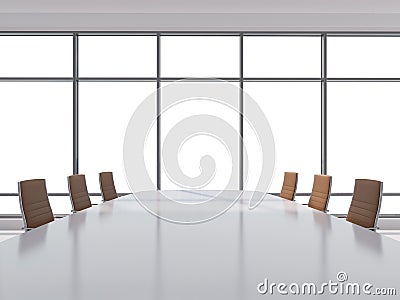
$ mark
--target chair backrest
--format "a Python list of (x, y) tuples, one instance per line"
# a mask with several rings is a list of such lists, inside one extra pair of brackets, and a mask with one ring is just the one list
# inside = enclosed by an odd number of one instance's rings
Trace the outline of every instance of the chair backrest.
[(69, 192), (71, 203), (74, 212), (75, 211), (80, 211), (88, 208), (92, 206), (91, 203), (87, 188), (86, 182), (85, 175), (72, 175), (68, 177), (68, 182)]
[(298, 177), (298, 173), (292, 172), (285, 172), (284, 175), (284, 179), (282, 189), (279, 197), (289, 200), (293, 201), (296, 193)]
[(326, 213), (327, 209), (331, 190), (332, 177), (327, 175), (314, 175), (314, 181), (311, 195), (309, 201), (308, 206), (317, 210), (319, 210)]
[(99, 180), (101, 189), (101, 193), (103, 198), (103, 201), (107, 201), (115, 199), (118, 197), (115, 187), (114, 181), (113, 178), (113, 173), (111, 172), (103, 172), (99, 174)]
[(364, 179), (355, 179), (355, 185), (352, 200), (346, 220), (348, 221), (366, 228), (376, 228), (377, 223), (381, 204), (382, 192), (383, 183), (379, 181)]
[(22, 213), (25, 229), (35, 228), (48, 223), (54, 220), (53, 213), (49, 201), (46, 186), (45, 179), (36, 179), (30, 180), (22, 181), (18, 183), (19, 197), (20, 205)]

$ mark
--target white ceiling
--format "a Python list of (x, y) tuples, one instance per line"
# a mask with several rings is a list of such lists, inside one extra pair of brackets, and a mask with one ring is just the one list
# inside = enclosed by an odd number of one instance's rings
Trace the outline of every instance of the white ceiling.
[(123, 30), (158, 31), (185, 31), (189, 30), (202, 31), (400, 31), (400, 1), (396, 0), (249, 0), (164, 0), (136, 0), (132, 1), (124, 0), (71, 0), (67, 1), (53, 0), (16, 0), (10, 1), (0, 0), (0, 30), (5, 31), (35, 31), (39, 30), (48, 31), (61, 30), (72, 31)]

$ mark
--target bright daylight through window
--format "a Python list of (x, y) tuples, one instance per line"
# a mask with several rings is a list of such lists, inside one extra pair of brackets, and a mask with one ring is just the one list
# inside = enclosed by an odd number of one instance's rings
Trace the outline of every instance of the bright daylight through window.
[[(97, 35), (65, 33), (61, 35), (38, 35), (0, 35), (0, 77), (1, 139), (10, 145), (3, 149), (1, 160), (2, 172), (7, 174), (0, 187), (0, 214), (20, 214), (17, 191), (17, 181), (34, 178), (46, 178), (53, 212), (61, 214), (70, 212), (67, 178), (77, 168), (79, 173), (86, 174), (88, 189), (95, 199), (100, 192), (97, 175), (102, 171), (113, 171), (117, 192), (130, 193), (124, 174), (121, 149), (127, 124), (136, 107), (150, 94), (174, 81), (189, 78), (199, 85), (211, 78), (226, 80), (236, 87), (243, 86), (244, 92), (256, 101), (270, 122), (274, 136), (277, 155), (275, 173), (269, 192), (279, 194), (285, 170), (299, 172), (298, 190), (300, 202), (307, 202), (313, 181), (313, 175), (323, 172), (333, 176), (330, 213), (346, 214), (349, 206), (355, 178), (372, 178), (384, 181), (384, 192), (391, 193), (383, 197), (381, 214), (400, 214), (398, 179), (396, 175), (400, 146), (393, 137), (399, 122), (397, 118), (400, 70), (400, 37), (370, 36), (336, 36), (332, 34), (305, 34), (279, 35), (236, 33), (220, 35), (149, 33), (145, 35), (128, 34), (124, 35)], [(240, 109), (246, 110), (246, 96), (241, 108), (241, 98), (238, 93), (236, 111), (212, 103), (205, 105), (188, 104), (176, 109), (169, 110), (159, 119), (159, 133), (156, 126), (151, 130), (146, 151), (146, 165), (154, 185), (164, 189), (180, 189), (168, 177), (158, 156), (158, 135), (160, 148), (170, 128), (187, 116), (196, 113), (212, 113), (227, 121), (235, 130), (240, 131)], [(204, 189), (221, 189), (230, 175), (231, 158), (225, 154), (225, 150), (217, 140), (199, 137), (182, 147), (178, 161), (188, 176), (198, 176), (200, 156), (211, 152), (217, 161), (218, 172), (213, 183)], [(245, 121), (243, 135), (246, 148), (252, 159), (244, 163), (249, 172), (243, 183), (244, 189), (254, 189), (260, 169), (257, 159), (257, 142)], [(234, 174), (239, 190), (242, 174)], [(163, 97), (161, 92), (159, 100), (162, 105)]]

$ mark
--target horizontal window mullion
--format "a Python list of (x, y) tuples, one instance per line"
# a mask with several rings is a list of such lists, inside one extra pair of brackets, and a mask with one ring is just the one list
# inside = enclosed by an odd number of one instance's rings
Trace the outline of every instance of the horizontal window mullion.
[(327, 37), (400, 37), (400, 32), (326, 32)]
[(162, 77), (161, 76), (160, 81), (170, 82), (183, 80), (187, 81), (196, 82), (211, 82), (216, 80), (231, 81), (240, 81), (240, 78), (238, 77), (197, 77)]
[(274, 36), (293, 37), (298, 37), (296, 36), (305, 37), (316, 37), (320, 36), (324, 34), (323, 32), (284, 32), (286, 31), (280, 32), (269, 32), (255, 31), (251, 32), (244, 32), (242, 33), (244, 37), (248, 36), (257, 37), (265, 37)]
[(338, 78), (329, 78), (328, 76), (327, 81), (330, 82), (400, 82), (400, 78)]
[(0, 31), (0, 36), (72, 36), (73, 34), (73, 32), (67, 31), (62, 31), (58, 32), (56, 31), (37, 31), (33, 32), (27, 31)]
[[(346, 193), (334, 192), (336, 193), (331, 193), (331, 196), (351, 196), (354, 194), (351, 192)], [(400, 192), (398, 193), (382, 193), (382, 196), (386, 197), (389, 196), (389, 197), (394, 196), (400, 196)], [(309, 196), (312, 194), (310, 193), (296, 193), (296, 196)], [(280, 193), (279, 192), (275, 192), (273, 193), (269, 193), (269, 194), (277, 196), (279, 196)]]
[[(0, 77), (0, 82), (73, 82), (73, 77)], [(79, 77), (77, 81), (88, 82), (119, 81), (134, 82), (147, 82), (156, 81), (157, 77)], [(243, 81), (252, 82), (315, 82), (322, 81), (322, 78), (300, 78), (296, 77), (292, 78), (283, 78), (265, 77), (261, 78), (245, 77), (244, 76)], [(327, 82), (400, 82), (400, 78), (326, 78)], [(181, 80), (194, 81), (212, 81), (216, 80), (235, 81), (240, 81), (239, 77), (208, 78), (174, 77), (161, 77), (160, 81), (177, 81)]]
[(157, 32), (137, 31), (82, 31), (80, 32), (76, 32), (81, 36), (157, 36)]
[(0, 82), (71, 82), (73, 81), (73, 77), (0, 77)]
[(322, 78), (307, 78), (295, 77), (291, 78), (287, 77), (288, 78), (282, 77), (275, 77), (277, 78), (271, 77), (266, 77), (262, 78), (254, 77), (245, 77), (244, 76), (243, 81), (252, 82), (318, 82), (322, 81)]
[[(69, 196), (69, 193), (48, 193), (48, 196)], [(19, 196), (19, 194), (17, 193), (0, 193), (0, 197), (11, 196)], [(101, 193), (89, 193), (89, 196), (101, 196)], [(119, 196), (123, 196), (131, 194), (132, 193), (118, 193)]]
[(99, 35), (110, 36), (110, 35), (133, 36), (155, 36), (158, 34), (168, 36), (191, 36), (195, 35), (200, 36), (200, 35), (207, 36), (239, 36), (242, 34), (246, 36), (319, 36), (325, 33), (327, 36), (340, 37), (400, 37), (400, 32), (376, 31), (372, 32), (364, 31), (356, 31), (352, 32), (346, 31), (0, 31), (0, 35), (17, 36), (68, 36), (77, 33), (82, 36)]
[(155, 77), (78, 77), (77, 81), (84, 82), (150, 82), (155, 81), (158, 79)]
[(239, 37), (240, 36), (240, 32), (234, 31), (223, 31), (221, 32), (205, 31), (164, 31), (162, 32), (158, 32), (158, 33), (161, 37), (164, 36), (183, 36), (181, 37), (188, 36), (222, 36), (220, 37), (227, 36), (235, 36)]

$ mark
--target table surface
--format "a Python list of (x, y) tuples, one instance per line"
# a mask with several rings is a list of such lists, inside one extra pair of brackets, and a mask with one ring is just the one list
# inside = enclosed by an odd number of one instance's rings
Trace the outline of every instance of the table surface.
[[(185, 299), (260, 299), (267, 297), (286, 297), (278, 295), (260, 295), (256, 286), (267, 278), (271, 282), (296, 283), (313, 282), (318, 283), (336, 280), (337, 272), (347, 272), (348, 282), (371, 283), (374, 287), (395, 288), (400, 295), (400, 243), (384, 236), (299, 204), (270, 195), (254, 210), (249, 210), (245, 193), (232, 208), (219, 217), (207, 222), (193, 225), (176, 224), (162, 220), (149, 213), (141, 207), (131, 194), (68, 216), (4, 242), (0, 244), (0, 299), (141, 299)], [(171, 195), (184, 201), (201, 201), (216, 192), (210, 191), (191, 192), (177, 191), (167, 191)], [(149, 201), (160, 201), (160, 192), (151, 191), (140, 194)], [(232, 191), (230, 196), (212, 201), (228, 201), (236, 196), (238, 192)], [(325, 299), (338, 297), (326, 295), (313, 297)]]

